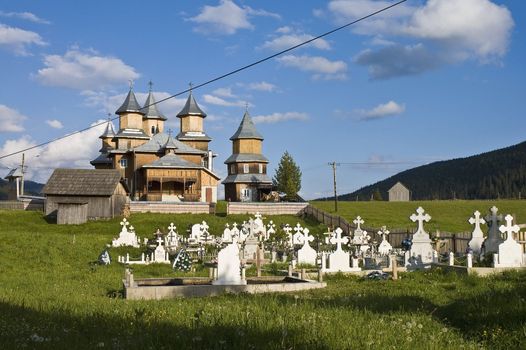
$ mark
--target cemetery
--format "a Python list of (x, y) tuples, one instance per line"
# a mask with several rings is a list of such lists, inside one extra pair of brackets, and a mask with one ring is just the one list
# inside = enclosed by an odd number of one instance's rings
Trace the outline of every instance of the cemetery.
[[(185, 347), (222, 348), (242, 347), (270, 348), (322, 346), (338, 348), (378, 346), (403, 348), (425, 341), (430, 347), (459, 348), (499, 347), (524, 341), (520, 325), (525, 319), (526, 256), (524, 250), (522, 212), (514, 207), (517, 202), (471, 202), (470, 215), (463, 215), (462, 225), (471, 231), (463, 252), (453, 251), (433, 224), (441, 218), (442, 210), (433, 202), (409, 203), (391, 203), (405, 218), (409, 232), (402, 241), (395, 239), (399, 225), (389, 216), (373, 226), (368, 220), (378, 220), (365, 208), (353, 218), (350, 232), (323, 224), (307, 216), (247, 214), (231, 215), (133, 214), (129, 217), (69, 226), (46, 223), (38, 213), (2, 212), (0, 238), (18, 252), (1, 252), (0, 259), (4, 272), (0, 276), (0, 310), (24, 328), (1, 322), (0, 328), (7, 344), (17, 347), (72, 342), (75, 337), (90, 331), (94, 339), (87, 341), (86, 347), (118, 347), (139, 348), (151, 343), (159, 345), (175, 342)], [(353, 329), (339, 330), (328, 327), (338, 319), (353, 325)], [(228, 332), (216, 340), (217, 323)], [(108, 330), (95, 332), (94, 323)], [(381, 324), (397, 326), (392, 330), (385, 330)], [(15, 215), (26, 215), (22, 223)], [(27, 256), (17, 261), (13, 256)], [(66, 324), (67, 332), (59, 330)], [(338, 337), (344, 331), (347, 338)]]

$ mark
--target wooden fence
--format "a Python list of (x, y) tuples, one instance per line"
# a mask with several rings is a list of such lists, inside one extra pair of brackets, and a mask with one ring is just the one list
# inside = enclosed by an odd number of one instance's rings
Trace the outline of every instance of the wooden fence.
[[(437, 249), (439, 253), (445, 253), (451, 251), (458, 253), (465, 253), (472, 235), (471, 232), (460, 232), (456, 233), (440, 231), (430, 232), (431, 237), (435, 237), (439, 239), (439, 244), (437, 244)], [(332, 228), (340, 227), (347, 236), (357, 227), (340, 216), (330, 214), (318, 208), (309, 205), (304, 209), (303, 213), (314, 218), (318, 221)], [(395, 248), (402, 248), (401, 242), (406, 238), (411, 238), (413, 231), (406, 229), (388, 228), (390, 232), (387, 238), (390, 244)], [(372, 239), (380, 240), (381, 238), (377, 234), (379, 228), (368, 227), (362, 226), (361, 228), (369, 233)], [(523, 247), (523, 251), (526, 251), (526, 232), (520, 232), (516, 239)]]

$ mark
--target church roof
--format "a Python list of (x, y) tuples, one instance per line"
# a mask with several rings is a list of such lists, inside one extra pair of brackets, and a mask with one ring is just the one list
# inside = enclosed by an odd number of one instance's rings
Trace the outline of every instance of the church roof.
[(188, 131), (190, 132), (181, 132), (177, 135), (177, 139), (179, 140), (192, 141), (196, 140), (203, 141), (210, 141), (212, 140), (206, 133), (202, 132), (194, 132)]
[(164, 145), (164, 149), (177, 149), (178, 147), (178, 146), (175, 142), (174, 138), (169, 133), (166, 143)]
[(105, 130), (103, 133), (99, 138), (104, 139), (102, 138), (107, 138), (114, 137), (115, 135), (113, 124), (111, 121), (112, 120), (108, 120)]
[(229, 140), (248, 139), (256, 139), (263, 140), (262, 135), (257, 131), (253, 122), (248, 112), (249, 111), (245, 111), (243, 118), (237, 130), (234, 135)]
[(151, 138), (141, 129), (131, 128), (126, 128), (124, 129), (120, 129), (116, 135), (114, 136), (117, 138), (132, 138), (147, 139)]
[(225, 164), (240, 162), (260, 162), (269, 163), (268, 159), (264, 156), (260, 154), (245, 153), (241, 153), (239, 154), (233, 154), (225, 160)]
[(141, 111), (145, 114), (144, 118), (149, 119), (156, 119), (167, 120), (167, 118), (158, 110), (156, 102), (153, 94), (152, 91), (150, 91), (147, 98), (145, 103)]
[(137, 113), (142, 114), (144, 115), (145, 113), (141, 111), (141, 107), (137, 101), (132, 89), (130, 89), (128, 95), (127, 95), (125, 100), (123, 103), (115, 113), (118, 114), (123, 114), (129, 112)]
[[(154, 135), (152, 137), (149, 141), (133, 149), (137, 152), (156, 153), (164, 149), (166, 144), (167, 144), (169, 135), (166, 133), (162, 132)], [(176, 139), (172, 137), (172, 141), (176, 148), (176, 153), (191, 154), (207, 154), (207, 152), (191, 147)]]
[(265, 174), (234, 174), (232, 175), (228, 175), (225, 180), (222, 181), (222, 184), (237, 183), (241, 183), (264, 184), (272, 184), (272, 180)]
[(112, 158), (111, 160), (108, 156), (108, 154), (109, 153), (103, 152), (96, 157), (96, 158), (91, 161), (90, 162), (91, 165), (102, 164), (112, 164)]
[(200, 116), (204, 118), (205, 116), (206, 118), (206, 113), (201, 110), (194, 98), (191, 91), (188, 97), (184, 107), (183, 108), (177, 115), (178, 118), (190, 115)]
[(186, 160), (174, 154), (170, 153), (156, 160), (151, 163), (144, 165), (143, 164), (143, 168), (187, 168), (196, 169), (203, 168), (203, 166)]

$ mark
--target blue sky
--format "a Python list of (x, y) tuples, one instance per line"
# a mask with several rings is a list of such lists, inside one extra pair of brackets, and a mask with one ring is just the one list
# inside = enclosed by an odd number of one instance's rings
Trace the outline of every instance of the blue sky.
[[(366, 164), (343, 164), (338, 169), (338, 192), (346, 193), (412, 167), (434, 161), (471, 155), (523, 142), (526, 123), (524, 117), (526, 42), (524, 23), (526, 14), (524, 1), (454, 0), (409, 1), (374, 18), (248, 70), (195, 91), (196, 100), (208, 114), (204, 127), (212, 139), (211, 147), (218, 155), (214, 170), (222, 177), (227, 171), (223, 162), (231, 153), (230, 138), (240, 122), (246, 103), (264, 138), (264, 153), (270, 160), (270, 175), (284, 151), (288, 150), (303, 170), (303, 195), (309, 199), (331, 194), (332, 187), (331, 161)], [(374, 11), (393, 2), (364, 0), (306, 1), (99, 1), (0, 1), (0, 155), (75, 131), (103, 119), (121, 104), (131, 78), (140, 103), (144, 102), (150, 79), (157, 99), (185, 90), (190, 82), (198, 84)], [(45, 182), (53, 167), (87, 167), (99, 148), (99, 128), (28, 153), (28, 177)], [(178, 126), (175, 116), (186, 98), (182, 96), (159, 105), (175, 130)], [(20, 156), (0, 160), (0, 176), (20, 162)]]

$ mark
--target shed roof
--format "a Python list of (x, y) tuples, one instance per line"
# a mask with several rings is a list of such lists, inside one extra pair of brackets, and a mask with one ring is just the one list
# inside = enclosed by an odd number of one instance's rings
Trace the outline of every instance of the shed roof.
[(389, 192), (397, 190), (405, 190), (409, 192), (409, 189), (404, 185), (401, 182), (397, 182), (396, 184), (391, 187), (388, 191)]
[(245, 111), (243, 118), (237, 130), (234, 135), (229, 140), (246, 139), (256, 139), (263, 140), (262, 135), (257, 131), (253, 122), (248, 112), (249, 111)]
[(226, 159), (224, 163), (226, 164), (240, 162), (254, 162), (269, 163), (268, 159), (264, 156), (260, 154), (248, 153), (236, 153), (238, 154), (233, 154)]
[(120, 183), (121, 177), (119, 170), (113, 169), (55, 169), (47, 183), (42, 190), (45, 195), (69, 195), (92, 196), (111, 196), (114, 192), (116, 188)]
[(265, 174), (234, 174), (232, 175), (228, 175), (226, 179), (222, 181), (223, 184), (234, 183), (241, 183), (264, 184), (272, 184), (272, 180)]
[(5, 179), (12, 179), (20, 177), (23, 177), (23, 172), (22, 174), (21, 168), (18, 167), (13, 169), (5, 176)]

